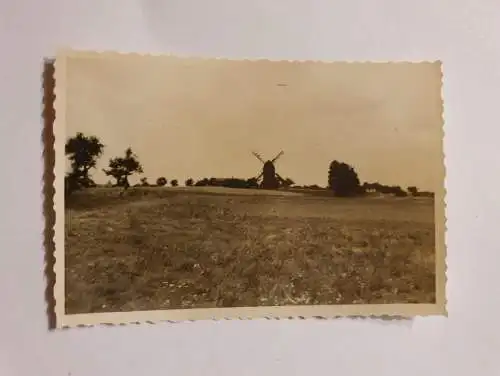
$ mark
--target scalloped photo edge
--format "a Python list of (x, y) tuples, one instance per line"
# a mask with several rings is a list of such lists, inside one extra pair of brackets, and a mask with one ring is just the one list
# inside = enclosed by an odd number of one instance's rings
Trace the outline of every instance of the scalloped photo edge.
[[(81, 51), (64, 48), (57, 53), (54, 65), (55, 98), (53, 104), (55, 114), (53, 125), (53, 145), (45, 143), (45, 153), (54, 153), (53, 212), (53, 274), (55, 279), (53, 289), (53, 311), (56, 328), (103, 325), (116, 325), (132, 323), (155, 323), (165, 321), (176, 321), (274, 318), (276, 319), (357, 317), (372, 318), (412, 318), (418, 316), (440, 315), (447, 316), (445, 287), (446, 283), (446, 255), (445, 234), (446, 230), (445, 199), (445, 157), (443, 148), (444, 126), (445, 119), (442, 113), (441, 142), (441, 165), (442, 182), (441, 187), (434, 192), (435, 246), (436, 257), (435, 304), (362, 304), (266, 306), (219, 308), (194, 308), (143, 310), (120, 312), (86, 313), (67, 314), (65, 307), (66, 298), (65, 291), (65, 181), (66, 159), (65, 152), (67, 111), (68, 105), (66, 92), (68, 83), (67, 76), (67, 60), (73, 58), (102, 58), (120, 60), (177, 59), (214, 60), (214, 58), (188, 57), (166, 54), (150, 54), (86, 51)], [(263, 62), (271, 62), (275, 64), (286, 64), (377, 63), (404, 64), (429, 63), (441, 65), (441, 100), (443, 101), (442, 92), (443, 80), (442, 61), (406, 61), (370, 62), (293, 60), (241, 59), (232, 59), (216, 58), (220, 60)], [(44, 142), (50, 142), (51, 137), (46, 137)], [(45, 216), (52, 216), (46, 210)], [(45, 190), (47, 195), (52, 190)]]

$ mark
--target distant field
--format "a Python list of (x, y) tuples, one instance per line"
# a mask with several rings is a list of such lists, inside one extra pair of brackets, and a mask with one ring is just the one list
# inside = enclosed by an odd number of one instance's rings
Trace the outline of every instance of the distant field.
[(435, 245), (433, 199), (397, 198), (367, 198), (345, 199), (316, 196), (295, 192), (235, 189), (208, 187), (131, 188), (122, 198), (115, 188), (98, 188), (76, 193), (66, 213), (66, 313), (77, 313), (185, 308), (308, 304), (431, 303), (435, 301)]

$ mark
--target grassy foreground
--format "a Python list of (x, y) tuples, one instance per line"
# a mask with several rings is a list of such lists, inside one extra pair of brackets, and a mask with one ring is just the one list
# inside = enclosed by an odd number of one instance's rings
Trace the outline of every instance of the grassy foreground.
[(269, 195), (262, 191), (184, 188), (133, 188), (123, 197), (113, 188), (98, 188), (77, 193), (66, 213), (65, 259), (66, 273), (66, 310), (68, 314), (98, 312), (166, 309), (305, 304), (433, 303), (435, 299), (435, 244), (433, 199), (375, 198), (341, 199), (303, 195), (290, 193)]

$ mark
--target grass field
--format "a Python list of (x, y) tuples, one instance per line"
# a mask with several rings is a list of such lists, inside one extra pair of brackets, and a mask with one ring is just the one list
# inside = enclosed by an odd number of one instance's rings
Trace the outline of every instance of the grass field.
[(433, 303), (435, 299), (435, 253), (434, 208), (432, 199), (398, 198), (367, 198), (345, 199), (315, 196), (290, 192), (267, 192), (260, 190), (237, 190), (193, 187), (189, 188), (133, 188), (122, 197), (115, 188), (98, 188), (76, 193), (66, 212), (66, 310), (68, 314), (98, 312), (188, 308), (308, 304)]

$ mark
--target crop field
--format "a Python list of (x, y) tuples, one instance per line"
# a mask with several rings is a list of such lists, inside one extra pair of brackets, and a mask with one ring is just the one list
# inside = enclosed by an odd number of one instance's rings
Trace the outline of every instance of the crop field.
[(389, 198), (369, 197), (344, 199), (294, 192), (195, 187), (177, 188), (132, 188), (122, 196), (116, 188), (95, 188), (75, 193), (66, 209), (65, 262), (66, 310), (68, 314), (99, 312), (168, 309), (313, 304), (435, 303), (435, 249), (434, 204), (432, 198)]

